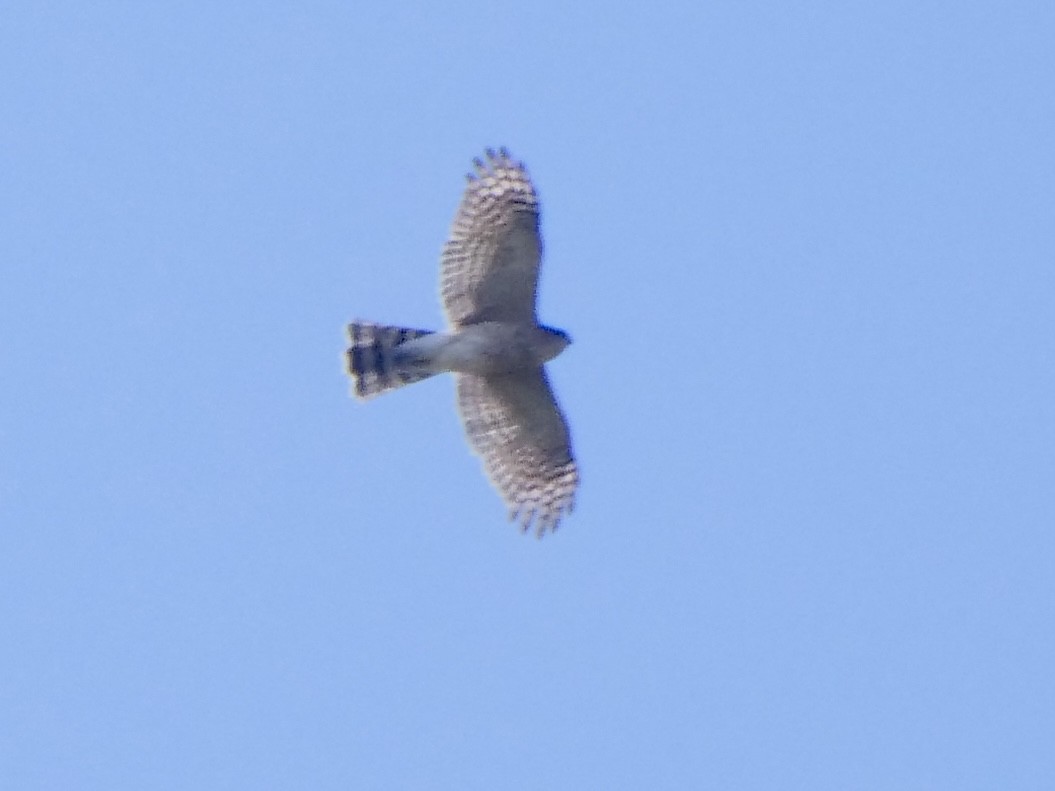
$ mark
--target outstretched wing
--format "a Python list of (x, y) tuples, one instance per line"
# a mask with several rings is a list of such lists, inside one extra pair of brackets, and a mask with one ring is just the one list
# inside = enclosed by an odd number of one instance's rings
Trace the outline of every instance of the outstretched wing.
[(572, 510), (579, 478), (577, 466), (572, 455), (567, 424), (557, 404), (543, 369), (539, 367), (498, 376), (458, 375), (457, 386), (459, 408), (468, 439), (475, 453), (481, 456), (486, 473), (509, 507), (510, 519), (518, 520), (525, 531), (534, 524), (539, 537), (548, 529), (555, 530), (562, 516)]
[(440, 293), (449, 322), (455, 327), (486, 321), (535, 322), (535, 298), (542, 247), (536, 191), (523, 165), (512, 159), (504, 148), (497, 152), (488, 149), (485, 161), (474, 159), (475, 173), (468, 175), (468, 183), (441, 258)]

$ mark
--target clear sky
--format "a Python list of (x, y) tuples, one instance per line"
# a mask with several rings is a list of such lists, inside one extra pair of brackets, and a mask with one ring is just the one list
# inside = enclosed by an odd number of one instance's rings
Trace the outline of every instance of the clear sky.
[[(1041, 789), (1055, 786), (1055, 6), (1048, 2), (538, 3), (4, 3), (0, 17), (0, 781), (2, 789), (878, 789)], [(344, 324), (355, 317), (438, 328), (437, 259), (473, 156), (502, 144), (527, 163), (541, 193), (546, 246), (539, 315), (576, 341), (549, 369), (570, 423), (584, 479), (574, 515), (543, 541), (518, 533), (464, 443), (448, 376), (359, 405), (341, 370)]]

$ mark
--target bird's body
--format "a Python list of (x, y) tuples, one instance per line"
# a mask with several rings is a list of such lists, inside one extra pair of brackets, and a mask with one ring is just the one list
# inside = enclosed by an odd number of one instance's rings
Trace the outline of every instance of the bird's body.
[(355, 396), (364, 399), (445, 372), (456, 374), (459, 408), (471, 446), (482, 458), (487, 473), (525, 530), (534, 523), (538, 534), (556, 528), (562, 515), (572, 508), (579, 473), (572, 455), (568, 430), (542, 368), (571, 342), (565, 332), (538, 324), (534, 303), (542, 248), (536, 192), (524, 168), (504, 151), (488, 151), (486, 162), (477, 159), (441, 261), (441, 297), (450, 323), (446, 332), (436, 332), (361, 322), (349, 324), (348, 370), (353, 379)]
[(520, 369), (532, 369), (557, 356), (567, 343), (563, 338), (542, 328), (501, 322), (488, 322), (467, 326), (451, 333), (437, 333), (419, 338), (407, 345), (413, 353), (430, 357), (434, 371), (486, 375), (511, 373)]

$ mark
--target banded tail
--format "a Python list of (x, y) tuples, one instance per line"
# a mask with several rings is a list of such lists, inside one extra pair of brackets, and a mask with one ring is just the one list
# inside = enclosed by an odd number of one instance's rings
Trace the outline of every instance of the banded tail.
[(426, 368), (412, 355), (400, 355), (400, 348), (404, 343), (433, 333), (431, 331), (381, 325), (365, 322), (354, 322), (347, 326), (350, 345), (347, 351), (347, 369), (354, 382), (354, 391), (357, 398), (367, 399), (388, 391), (428, 378), (436, 373)]

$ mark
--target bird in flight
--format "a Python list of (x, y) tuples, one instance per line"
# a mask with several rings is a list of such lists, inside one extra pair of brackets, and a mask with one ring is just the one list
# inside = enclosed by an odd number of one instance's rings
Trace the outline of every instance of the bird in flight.
[(510, 519), (517, 521), (525, 532), (533, 527), (538, 537), (557, 528), (563, 515), (572, 510), (580, 475), (571, 448), (569, 429), (546, 376), (544, 364), (558, 355), (572, 342), (566, 332), (540, 324), (536, 314), (536, 296), (542, 252), (537, 191), (523, 165), (503, 148), (476, 159), (441, 257), (440, 294), (449, 326), (441, 332), (357, 321), (348, 325), (347, 367), (356, 397), (364, 400), (440, 373), (455, 374), (458, 407), (469, 444), (482, 461), (485, 472), (508, 506)]

